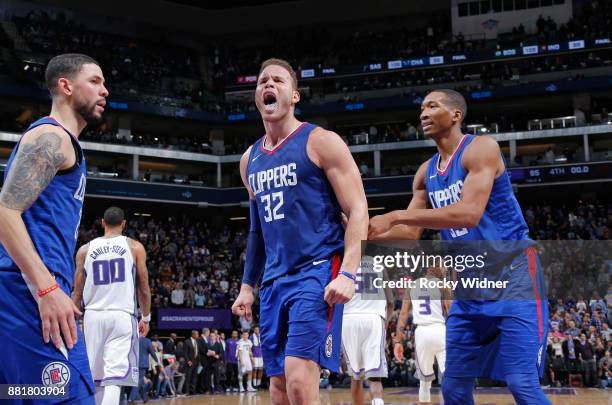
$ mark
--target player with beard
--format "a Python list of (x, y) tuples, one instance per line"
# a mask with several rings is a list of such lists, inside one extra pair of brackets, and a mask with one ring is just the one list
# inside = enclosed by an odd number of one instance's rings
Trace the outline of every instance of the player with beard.
[[(273, 404), (302, 404), (315, 405), (320, 403), (318, 390), (320, 367), (338, 371), (341, 342), (342, 305), (350, 300), (355, 290), (355, 274), (359, 265), (361, 253), (360, 242), (366, 238), (368, 222), (367, 203), (359, 172), (348, 148), (337, 134), (308, 123), (297, 121), (294, 108), (300, 99), (295, 71), (285, 60), (271, 59), (262, 63), (255, 94), (255, 100), (267, 133), (245, 152), (240, 163), (241, 176), (250, 196), (251, 221), (243, 279), (240, 293), (232, 308), (236, 315), (252, 319), (253, 289), (259, 282), (261, 345), (266, 373), (270, 377), (270, 391)], [(342, 226), (341, 211), (349, 218), (345, 232)]]
[(83, 54), (64, 54), (52, 58), (46, 67), (45, 80), (52, 97), (51, 113), (30, 125), (13, 150), (4, 173), (4, 184), (0, 193), (0, 280), (0, 323), (0, 340), (5, 345), (0, 354), (0, 384), (41, 384), (63, 387), (66, 392), (61, 398), (64, 402), (94, 404), (93, 384), (83, 338), (76, 325), (75, 316), (81, 314), (70, 298), (75, 271), (74, 252), (85, 191), (86, 171), (83, 153), (77, 137), (88, 123), (98, 123), (101, 119), (108, 94), (100, 65), (93, 59)]

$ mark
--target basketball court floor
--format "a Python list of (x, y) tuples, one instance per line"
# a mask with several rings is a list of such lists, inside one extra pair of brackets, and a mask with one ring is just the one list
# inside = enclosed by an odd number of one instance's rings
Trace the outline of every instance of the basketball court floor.
[[(148, 403), (183, 405), (263, 405), (270, 404), (269, 392), (257, 392), (259, 393), (214, 395), (201, 395), (189, 397), (181, 397), (170, 399), (152, 400)], [(544, 390), (554, 405), (612, 405), (612, 390), (573, 388), (553, 388)], [(476, 405), (506, 405), (515, 404), (509, 392), (504, 388), (484, 388), (476, 390), (475, 401)], [(385, 405), (418, 405), (418, 388), (394, 388), (385, 390)], [(321, 390), (321, 405), (351, 405), (350, 389), (333, 389), (331, 390)], [(438, 389), (432, 387), (432, 404), (441, 404), (441, 396)]]

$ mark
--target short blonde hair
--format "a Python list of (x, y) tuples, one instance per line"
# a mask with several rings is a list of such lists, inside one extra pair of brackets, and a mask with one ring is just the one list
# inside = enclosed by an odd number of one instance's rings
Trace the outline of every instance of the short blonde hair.
[(285, 60), (277, 58), (271, 58), (262, 62), (260, 70), (258, 76), (262, 74), (260, 73), (267, 67), (273, 65), (279, 66), (285, 69), (289, 72), (293, 84), (294, 90), (298, 90), (298, 84), (297, 75), (295, 71), (289, 63)]

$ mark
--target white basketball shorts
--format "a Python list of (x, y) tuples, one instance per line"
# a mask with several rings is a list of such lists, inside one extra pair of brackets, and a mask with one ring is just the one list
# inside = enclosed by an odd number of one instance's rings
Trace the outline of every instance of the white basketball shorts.
[(345, 314), (343, 318), (342, 329), (342, 345), (349, 372), (354, 379), (369, 378), (386, 378), (388, 373), (385, 352), (385, 320), (380, 316), (376, 314)]
[(138, 386), (139, 375), (138, 362), (139, 347), (137, 322), (135, 316), (123, 311), (106, 311), (86, 310), (84, 317), (84, 333), (91, 372), (95, 383), (104, 386), (109, 385)]
[(439, 371), (443, 375), (445, 368), (446, 352), (445, 347), (446, 325), (441, 323), (434, 323), (427, 325), (418, 325), (415, 332), (415, 347), (417, 367), (417, 371), (414, 375), (419, 379), (425, 381), (432, 381), (435, 379), (434, 370), (434, 360), (437, 359)]

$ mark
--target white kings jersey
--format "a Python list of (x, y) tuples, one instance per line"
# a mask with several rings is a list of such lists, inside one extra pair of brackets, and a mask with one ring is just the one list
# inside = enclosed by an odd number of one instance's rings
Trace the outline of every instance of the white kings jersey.
[(133, 255), (129, 245), (128, 238), (123, 235), (110, 238), (100, 237), (89, 242), (89, 246), (84, 266), (85, 283), (83, 294), (84, 310), (120, 310), (135, 315), (137, 310), (135, 290), (136, 272)]
[(415, 288), (410, 288), (410, 296), (412, 304), (413, 323), (417, 325), (427, 325), (437, 323), (445, 324), (445, 320), (442, 302), (441, 291), (437, 288), (431, 288), (426, 285), (427, 280), (440, 281), (436, 278), (432, 277), (433, 278), (421, 278), (417, 279)]
[[(363, 256), (356, 275), (356, 288), (355, 293), (351, 300), (344, 305), (343, 314), (375, 314), (380, 316), (386, 320), (386, 305), (387, 305), (385, 293), (382, 287), (383, 273), (373, 271), (373, 258), (370, 256)], [(376, 285), (381, 286), (381, 288), (375, 288)], [(380, 279), (377, 281), (374, 279)]]

